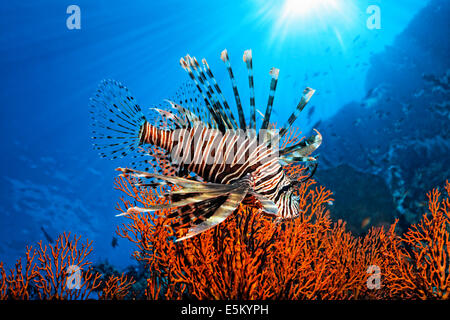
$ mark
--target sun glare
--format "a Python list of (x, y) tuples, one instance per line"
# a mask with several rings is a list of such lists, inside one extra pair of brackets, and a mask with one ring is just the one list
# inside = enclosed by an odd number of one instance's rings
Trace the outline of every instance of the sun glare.
[(321, 11), (324, 12), (338, 8), (338, 4), (336, 0), (285, 0), (282, 9), (282, 14), (283, 18), (298, 18), (305, 15), (312, 14), (316, 14), (317, 12), (319, 15)]
[(253, 0), (256, 5), (255, 17), (262, 22), (266, 22), (272, 24), (272, 28), (270, 40), (271, 43), (282, 41), (289, 37), (297, 37), (300, 35), (308, 34), (313, 35), (330, 31), (339, 33), (344, 29), (352, 28), (356, 20), (356, 16), (358, 9), (355, 2), (350, 0), (287, 0), (279, 1)]

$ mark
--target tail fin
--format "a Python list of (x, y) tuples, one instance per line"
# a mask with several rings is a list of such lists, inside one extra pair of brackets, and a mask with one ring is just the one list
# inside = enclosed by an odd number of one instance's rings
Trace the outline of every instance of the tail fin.
[(141, 109), (126, 87), (119, 82), (112, 80), (103, 80), (99, 85), (97, 92), (91, 99), (91, 110), (90, 110), (93, 129), (93, 143), (94, 147), (99, 153), (101, 157), (113, 159), (121, 158), (133, 151), (139, 146), (141, 130), (146, 121)]

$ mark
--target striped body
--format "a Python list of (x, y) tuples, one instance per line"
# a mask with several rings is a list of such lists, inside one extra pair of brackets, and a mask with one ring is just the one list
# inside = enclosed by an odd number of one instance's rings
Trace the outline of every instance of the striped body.
[(268, 147), (266, 143), (258, 143), (257, 138), (238, 130), (227, 130), (223, 135), (218, 129), (210, 129), (203, 126), (176, 130), (167, 130), (159, 129), (146, 122), (142, 129), (141, 143), (155, 145), (170, 153), (172, 161), (181, 168), (194, 173), (206, 181), (219, 184), (231, 184), (249, 175), (251, 180), (253, 190), (276, 204), (280, 204), (279, 208), (287, 208), (278, 213), (281, 218), (289, 218), (294, 217), (294, 213), (298, 212), (298, 206), (295, 206), (295, 201), (288, 201), (291, 195), (282, 190), (292, 182), (285, 174), (278, 157), (278, 150)]

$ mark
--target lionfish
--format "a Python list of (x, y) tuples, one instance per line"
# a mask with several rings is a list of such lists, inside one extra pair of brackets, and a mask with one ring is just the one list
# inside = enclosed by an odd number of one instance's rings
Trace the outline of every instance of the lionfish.
[[(168, 164), (163, 174), (136, 170), (137, 162), (133, 162), (134, 168), (116, 168), (123, 175), (137, 178), (136, 187), (178, 186), (163, 195), (168, 201), (146, 208), (130, 207), (123, 215), (131, 211), (150, 212), (168, 210), (168, 218), (179, 217), (173, 227), (189, 226), (188, 234), (176, 241), (184, 240), (216, 226), (237, 210), (240, 204), (252, 203), (257, 205), (263, 213), (275, 216), (279, 220), (294, 218), (300, 214), (299, 199), (295, 192), (298, 185), (311, 177), (317, 168), (317, 158), (310, 155), (321, 145), (322, 135), (315, 129), (316, 134), (293, 145), (279, 149), (279, 142), (286, 134), (316, 91), (308, 87), (304, 91), (299, 103), (283, 127), (276, 131), (270, 120), (280, 70), (273, 67), (270, 71), (271, 80), (269, 96), (265, 113), (260, 128), (256, 132), (256, 110), (255, 97), (251, 50), (246, 50), (242, 56), (247, 68), (250, 93), (250, 117), (246, 120), (236, 82), (226, 48), (220, 55), (225, 64), (230, 78), (237, 111), (237, 118), (233, 113), (206, 60), (200, 65), (196, 58), (188, 55), (180, 59), (180, 64), (190, 77), (190, 84), (184, 88), (184, 92), (191, 90), (191, 94), (186, 94), (177, 102), (167, 100), (171, 109), (151, 108), (152, 112), (160, 118), (157, 125), (155, 118), (147, 118), (127, 88), (117, 81), (105, 80), (100, 84), (95, 96), (91, 98), (94, 146), (102, 157), (116, 159), (135, 153), (145, 145), (149, 145), (162, 151), (152, 155)], [(297, 162), (308, 162), (309, 175), (301, 180), (289, 178), (282, 167)]]

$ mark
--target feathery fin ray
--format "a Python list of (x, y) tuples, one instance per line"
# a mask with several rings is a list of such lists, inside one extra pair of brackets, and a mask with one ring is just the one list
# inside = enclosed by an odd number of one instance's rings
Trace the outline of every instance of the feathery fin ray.
[(256, 131), (256, 116), (255, 112), (256, 108), (255, 103), (254, 80), (253, 73), (252, 56), (252, 52), (251, 49), (245, 51), (243, 56), (243, 60), (246, 64), (248, 72), (249, 85), (250, 93), (250, 122), (249, 127), (255, 129)]
[[(187, 235), (176, 241), (181, 241), (213, 227), (225, 220), (230, 215), (234, 212), (250, 190), (249, 178), (244, 178), (232, 184), (228, 185), (209, 183), (204, 183), (183, 178), (166, 176), (144, 172), (126, 168), (117, 168), (116, 170), (122, 172), (122, 175), (128, 175), (139, 178), (153, 178), (182, 187), (184, 189), (169, 193), (167, 199), (169, 203), (152, 206), (148, 208), (131, 207), (125, 212), (117, 216), (125, 215), (132, 211), (143, 212), (152, 212), (167, 209), (176, 209), (169, 217), (180, 217), (184, 223), (199, 221), (195, 226), (190, 229)], [(226, 197), (224, 201), (218, 206), (214, 212), (195, 210), (197, 202), (201, 205), (207, 202), (210, 205)]]
[(269, 95), (268, 101), (264, 118), (263, 123), (261, 127), (261, 130), (266, 130), (268, 127), (272, 111), (275, 93), (279, 75), (279, 69), (273, 67), (270, 71), (271, 79)]
[(228, 56), (227, 49), (224, 49), (221, 53), (220, 57), (223, 62), (224, 62), (227, 68), (231, 82), (238, 112), (239, 119), (240, 123), (240, 128), (245, 131), (246, 129), (246, 123), (244, 114), (239, 94), (235, 78), (232, 69), (230, 61)]
[(280, 134), (280, 139), (284, 137), (284, 136), (295, 121), (298, 117), (301, 112), (305, 107), (315, 92), (315, 90), (311, 88), (308, 87), (304, 89), (302, 97), (296, 108), (293, 113), (289, 117), (287, 122), (280, 131), (279, 136)]
[(103, 80), (99, 85), (96, 95), (91, 98), (91, 116), (93, 131), (93, 146), (99, 153), (101, 157), (113, 159), (121, 158), (134, 151), (137, 147), (139, 140), (139, 135), (142, 125), (145, 123), (146, 119), (141, 109), (126, 87), (114, 80)]

